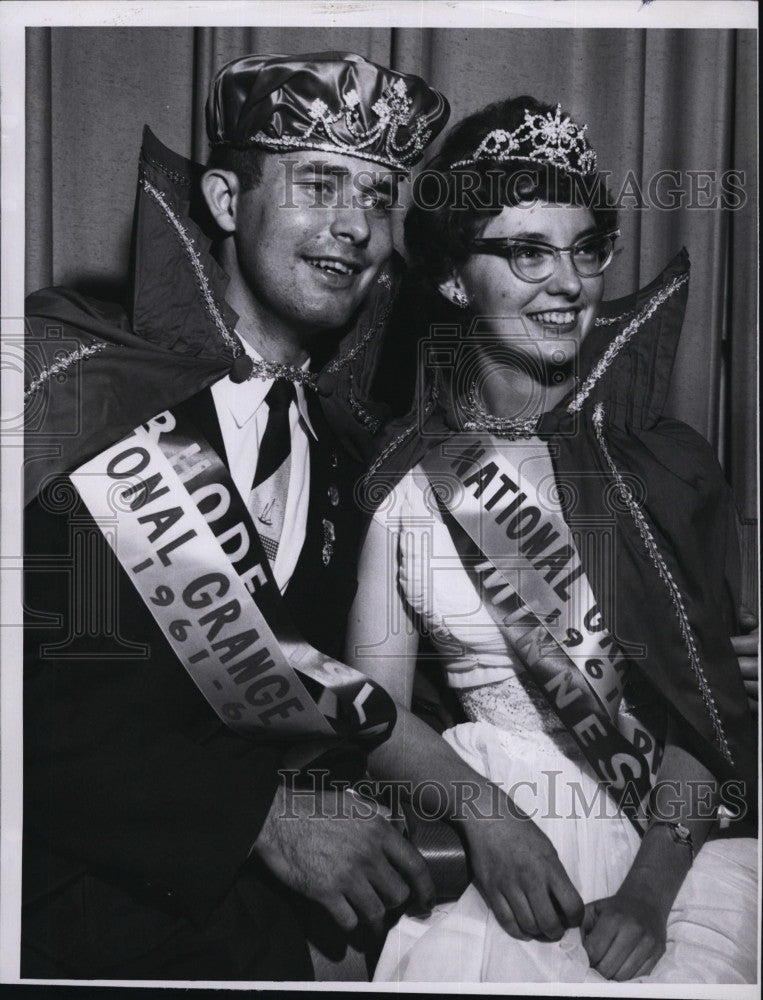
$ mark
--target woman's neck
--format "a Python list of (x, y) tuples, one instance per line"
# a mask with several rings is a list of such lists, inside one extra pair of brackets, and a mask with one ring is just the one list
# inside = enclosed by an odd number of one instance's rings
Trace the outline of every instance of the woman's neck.
[(486, 410), (492, 414), (506, 418), (531, 419), (554, 408), (569, 392), (573, 384), (573, 373), (565, 368), (556, 367), (540, 372), (537, 363), (523, 365), (519, 357), (514, 364), (499, 363), (495, 360), (481, 357), (477, 376), (478, 396)]

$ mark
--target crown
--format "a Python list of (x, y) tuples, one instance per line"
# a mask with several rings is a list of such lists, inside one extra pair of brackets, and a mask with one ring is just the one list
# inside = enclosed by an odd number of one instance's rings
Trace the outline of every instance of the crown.
[(482, 161), (513, 161), (534, 162), (559, 168), (567, 173), (583, 176), (594, 174), (596, 170), (596, 153), (591, 147), (585, 135), (588, 125), (580, 127), (567, 116), (562, 115), (561, 105), (557, 104), (555, 113), (533, 114), (525, 108), (523, 123), (513, 131), (495, 129), (488, 133), (471, 156), (451, 164), (451, 168), (470, 165)]
[(315, 98), (306, 110), (311, 123), (299, 134), (272, 136), (263, 130), (250, 137), (250, 142), (274, 150), (301, 148), (343, 153), (364, 159), (381, 162), (395, 169), (408, 170), (421, 156), (432, 133), (427, 114), (413, 115), (414, 103), (408, 93), (404, 80), (399, 78), (385, 88), (370, 110), (376, 118), (372, 125), (364, 126), (361, 115), (362, 102), (357, 90), (352, 89), (346, 92), (337, 110), (332, 111), (323, 99)]

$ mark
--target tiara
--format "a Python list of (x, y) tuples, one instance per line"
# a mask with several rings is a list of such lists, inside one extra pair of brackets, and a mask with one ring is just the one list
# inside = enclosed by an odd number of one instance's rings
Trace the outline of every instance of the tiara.
[(485, 160), (502, 162), (513, 161), (535, 162), (559, 168), (568, 173), (586, 177), (596, 172), (596, 153), (591, 147), (585, 135), (588, 125), (580, 127), (567, 116), (562, 116), (561, 104), (557, 104), (555, 114), (533, 114), (525, 108), (523, 123), (513, 131), (495, 129), (488, 133), (471, 156), (451, 164), (450, 168), (470, 165)]
[(342, 105), (333, 113), (322, 98), (315, 98), (306, 111), (312, 123), (299, 134), (272, 136), (263, 131), (257, 132), (250, 141), (266, 148), (276, 150), (300, 148), (342, 153), (384, 164), (392, 168), (406, 171), (420, 158), (431, 135), (426, 114), (412, 115), (413, 100), (409, 97), (404, 80), (398, 79), (383, 91), (382, 96), (370, 107), (377, 120), (368, 127), (364, 126), (358, 109), (362, 99), (354, 88), (344, 95)]

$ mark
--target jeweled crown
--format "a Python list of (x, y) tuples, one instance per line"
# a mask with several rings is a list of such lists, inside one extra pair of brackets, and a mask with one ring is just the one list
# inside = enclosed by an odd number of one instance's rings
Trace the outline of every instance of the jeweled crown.
[(418, 77), (379, 66), (354, 53), (328, 52), (290, 56), (276, 55), (248, 55), (224, 65), (212, 84), (206, 110), (208, 133), (211, 145), (283, 151), (300, 149), (342, 153), (381, 164), (398, 171), (406, 171), (423, 156), (427, 144), (444, 128), (450, 112), (446, 98)]
[(591, 147), (586, 136), (588, 125), (579, 126), (563, 113), (559, 103), (553, 115), (549, 111), (544, 114), (533, 113), (525, 109), (523, 123), (513, 131), (494, 129), (487, 134), (470, 157), (451, 163), (451, 168), (467, 166), (486, 161), (505, 163), (512, 161), (533, 162), (558, 168), (569, 174), (588, 176), (596, 173), (596, 153)]

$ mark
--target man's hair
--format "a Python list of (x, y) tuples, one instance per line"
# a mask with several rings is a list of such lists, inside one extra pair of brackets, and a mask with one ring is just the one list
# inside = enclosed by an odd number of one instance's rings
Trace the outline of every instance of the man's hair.
[(220, 169), (236, 173), (243, 193), (253, 189), (260, 183), (262, 177), (263, 157), (268, 154), (257, 148), (240, 149), (228, 146), (216, 146), (211, 149), (206, 165), (208, 169)]
[[(487, 134), (496, 129), (514, 130), (524, 122), (525, 109), (534, 114), (554, 113), (556, 107), (541, 103), (528, 95), (494, 103), (465, 118), (450, 130), (437, 156), (428, 163), (418, 179), (418, 193), (405, 219), (405, 242), (414, 272), (426, 283), (435, 286), (448, 277), (453, 267), (464, 262), (470, 254), (469, 244), (502, 209), (538, 199), (558, 204), (579, 205), (591, 209), (596, 229), (603, 233), (615, 228), (617, 215), (608, 195), (604, 178), (597, 173), (587, 177), (572, 176), (561, 169), (539, 163), (486, 161), (451, 170), (450, 165), (470, 157)], [(465, 173), (470, 173), (467, 200), (464, 193)]]

